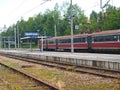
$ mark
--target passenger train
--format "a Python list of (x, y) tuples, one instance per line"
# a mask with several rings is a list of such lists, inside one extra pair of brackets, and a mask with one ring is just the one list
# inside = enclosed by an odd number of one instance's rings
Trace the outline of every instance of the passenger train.
[[(101, 52), (120, 53), (120, 30), (108, 30), (110, 31), (105, 31), (97, 32), (90, 34), (83, 34), (73, 35), (73, 43), (74, 51), (79, 52), (77, 51), (82, 51), (97, 52)], [(43, 40), (43, 49), (47, 51), (71, 51), (71, 35), (69, 36), (61, 36), (57, 37), (49, 38)], [(39, 43), (40, 44), (39, 46), (41, 49), (42, 44), (41, 39)]]

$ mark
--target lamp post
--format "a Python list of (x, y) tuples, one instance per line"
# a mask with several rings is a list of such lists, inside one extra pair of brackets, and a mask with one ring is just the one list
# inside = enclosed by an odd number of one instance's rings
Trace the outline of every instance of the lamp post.
[(74, 53), (74, 49), (73, 42), (73, 19), (72, 6), (72, 0), (71, 0), (70, 7), (71, 12), (70, 15), (71, 13), (70, 17), (71, 21), (70, 19), (71, 23), (71, 53)]
[(56, 25), (55, 16), (55, 12), (57, 11), (54, 11), (53, 14), (54, 26), (54, 36), (56, 37), (57, 36)]

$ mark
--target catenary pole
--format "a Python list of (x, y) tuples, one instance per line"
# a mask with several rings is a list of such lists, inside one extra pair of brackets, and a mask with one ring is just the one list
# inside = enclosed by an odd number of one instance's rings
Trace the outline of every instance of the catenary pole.
[(71, 53), (74, 53), (74, 49), (73, 42), (73, 19), (72, 6), (72, 0), (71, 1), (70, 6), (71, 14), (70, 12), (71, 16), (70, 14), (71, 24)]

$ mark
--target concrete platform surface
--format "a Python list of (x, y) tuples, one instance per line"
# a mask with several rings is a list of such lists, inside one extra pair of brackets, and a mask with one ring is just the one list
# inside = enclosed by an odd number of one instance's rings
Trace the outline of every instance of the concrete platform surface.
[(120, 54), (107, 54), (93, 53), (78, 53), (64, 52), (50, 52), (42, 51), (44, 52), (37, 51), (23, 50), (0, 50), (0, 52), (14, 52), (19, 53), (32, 54), (37, 55), (50, 56), (57, 57), (68, 58), (77, 59), (86, 60), (103, 61), (115, 62), (119, 62), (120, 64)]

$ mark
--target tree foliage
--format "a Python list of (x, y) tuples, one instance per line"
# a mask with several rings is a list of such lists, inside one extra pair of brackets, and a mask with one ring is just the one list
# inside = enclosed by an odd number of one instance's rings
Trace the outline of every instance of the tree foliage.
[(120, 8), (116, 8), (116, 7), (109, 6), (109, 8), (107, 8), (106, 13), (104, 16), (104, 18), (103, 29), (107, 30), (107, 29), (111, 30), (111, 29), (115, 30), (113, 29), (119, 29), (120, 27)]
[(111, 30), (120, 29), (120, 23), (119, 25), (120, 21), (120, 8), (117, 8), (109, 5), (106, 10), (105, 12), (101, 12), (97, 13), (94, 11), (91, 13), (90, 18), (90, 29), (94, 31), (99, 30), (97, 29), (104, 30)]

